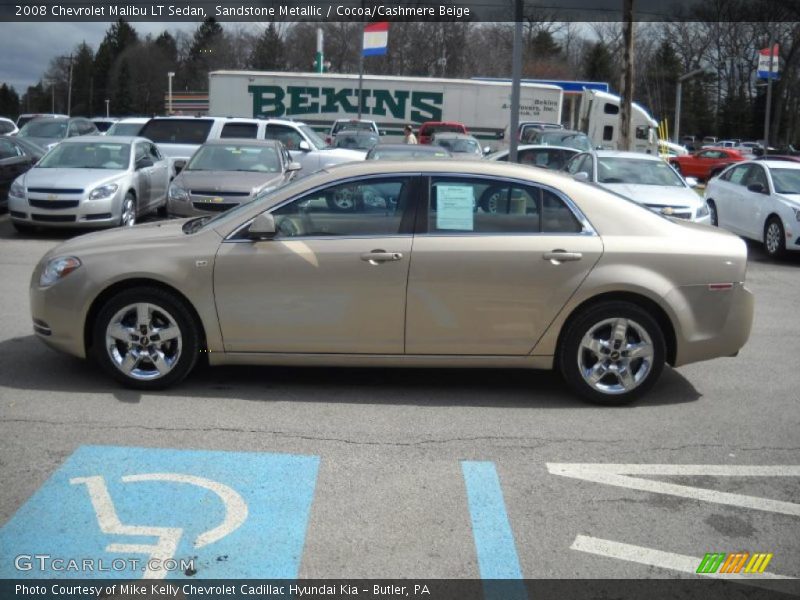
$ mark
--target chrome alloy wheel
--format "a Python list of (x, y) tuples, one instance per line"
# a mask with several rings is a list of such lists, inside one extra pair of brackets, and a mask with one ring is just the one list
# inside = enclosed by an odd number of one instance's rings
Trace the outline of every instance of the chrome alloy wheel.
[(174, 318), (166, 311), (155, 304), (145, 303), (136, 303), (124, 307), (115, 314), (106, 327), (106, 348), (113, 364), (125, 375), (137, 380), (152, 380), (160, 378), (172, 371), (181, 356), (182, 346), (181, 332)]
[(124, 200), (123, 200), (120, 224), (124, 227), (129, 227), (136, 224), (136, 210), (135, 201), (132, 196), (126, 196)]
[(646, 330), (639, 324), (631, 319), (619, 318), (604, 319), (593, 325), (583, 337), (580, 344), (577, 358), (579, 370), (586, 383), (598, 392), (611, 395), (629, 392), (639, 386), (647, 377), (652, 370), (654, 355), (654, 345)]
[(770, 255), (774, 255), (780, 252), (783, 235), (780, 224), (777, 221), (773, 220), (767, 226), (765, 237), (765, 245), (767, 250)]

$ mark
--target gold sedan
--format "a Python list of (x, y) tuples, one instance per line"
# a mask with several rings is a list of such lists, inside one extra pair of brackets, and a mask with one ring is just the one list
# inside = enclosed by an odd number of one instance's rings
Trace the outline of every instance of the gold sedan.
[(162, 388), (183, 381), (202, 354), (213, 364), (361, 366), (558, 368), (574, 391), (592, 401), (613, 405), (633, 400), (655, 384), (665, 363), (675, 366), (736, 354), (750, 336), (754, 300), (744, 284), (747, 260), (746, 245), (736, 236), (704, 226), (666, 218), (630, 201), (556, 173), (500, 163), (440, 160), (408, 163), (369, 161), (338, 166), (291, 183), (222, 215), (154, 223), (75, 238), (49, 251), (33, 272), (30, 293), (34, 331), (48, 345), (78, 357), (92, 357), (121, 384), (142, 389)]

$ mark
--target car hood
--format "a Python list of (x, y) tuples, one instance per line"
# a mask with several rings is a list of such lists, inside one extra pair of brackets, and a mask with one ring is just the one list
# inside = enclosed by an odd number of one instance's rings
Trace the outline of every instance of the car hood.
[(53, 168), (46, 168), (34, 167), (24, 175), (23, 184), (28, 188), (80, 188), (86, 190), (117, 179), (127, 172), (122, 170), (97, 169)]
[(256, 193), (267, 187), (275, 185), (283, 181), (284, 177), (283, 173), (212, 171), (183, 171), (173, 182), (178, 186), (191, 190), (215, 191), (224, 196), (224, 192), (239, 192)]
[(778, 197), (786, 201), (792, 205), (796, 207), (800, 208), (800, 193), (796, 194), (778, 194)]
[(187, 219), (174, 219), (172, 220), (141, 224), (133, 227), (121, 227), (85, 234), (68, 240), (54, 248), (48, 253), (48, 257), (59, 256), (76, 256), (80, 257), (87, 254), (106, 255), (110, 253), (123, 254), (127, 251), (150, 244), (161, 244), (165, 245), (185, 243), (189, 236), (183, 232), (182, 228)]
[(368, 151), (339, 148), (326, 148), (321, 150), (326, 155), (353, 161), (364, 160)]
[(608, 183), (601, 183), (600, 186), (641, 204), (650, 205), (678, 205), (690, 207), (697, 207), (705, 201), (691, 188), (634, 184)]

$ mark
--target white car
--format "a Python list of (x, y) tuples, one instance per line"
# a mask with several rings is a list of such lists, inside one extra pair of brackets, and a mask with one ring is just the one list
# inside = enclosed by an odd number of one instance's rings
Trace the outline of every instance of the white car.
[(327, 135), (325, 140), (328, 145), (333, 145), (337, 134), (342, 131), (368, 131), (373, 132), (377, 137), (386, 134), (379, 130), (377, 124), (374, 120), (342, 119), (338, 119), (333, 122), (330, 130)]
[(150, 119), (149, 117), (126, 117), (118, 120), (111, 125), (105, 135), (112, 136), (138, 136), (141, 130)]
[(689, 220), (707, 225), (711, 223), (708, 205), (692, 188), (698, 184), (693, 178), (684, 179), (675, 169), (664, 160), (656, 156), (634, 152), (606, 151), (598, 151), (578, 154), (570, 160), (565, 168), (576, 180), (589, 182), (643, 205), (665, 216)]
[(704, 194), (711, 213), (712, 223), (746, 238), (761, 242), (770, 257), (779, 257), (789, 250), (800, 251), (800, 162), (760, 160), (738, 163), (725, 170), (720, 176), (709, 181)]

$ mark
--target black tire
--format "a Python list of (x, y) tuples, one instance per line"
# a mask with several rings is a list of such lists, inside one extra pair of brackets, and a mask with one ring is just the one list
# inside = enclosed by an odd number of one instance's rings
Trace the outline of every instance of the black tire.
[[(123, 200), (123, 202), (120, 211), (120, 218), (118, 226), (122, 227), (135, 225), (137, 218), (137, 205), (135, 196), (132, 192), (128, 192)], [(128, 216), (126, 207), (130, 202), (132, 205), (132, 216)]]
[[(107, 373), (127, 387), (144, 390), (163, 389), (178, 383), (186, 377), (196, 364), (200, 350), (200, 334), (194, 318), (184, 302), (172, 293), (155, 287), (142, 287), (123, 291), (111, 298), (101, 309), (93, 325), (92, 336), (92, 353), (94, 358)], [(134, 333), (139, 338), (137, 342), (107, 341), (107, 332), (112, 322), (118, 322)], [(143, 336), (136, 319), (135, 305), (148, 305), (154, 307), (148, 319), (147, 333)], [(170, 366), (165, 374), (148, 377), (146, 373), (159, 372), (155, 362), (150, 359), (156, 346), (162, 353), (163, 366)], [(176, 326), (179, 337), (168, 341), (149, 338), (165, 330), (168, 325)], [(138, 374), (127, 374), (118, 363), (121, 358), (123, 362), (128, 355), (135, 362), (134, 367), (141, 364)], [(143, 349), (141, 345), (143, 339), (150, 349)], [(118, 321), (120, 314), (128, 315)], [(139, 354), (144, 354), (141, 360), (137, 358)], [(170, 356), (174, 360), (168, 365)]]
[(775, 259), (782, 258), (786, 252), (786, 244), (785, 231), (779, 218), (772, 216), (766, 221), (764, 229), (763, 244), (765, 251), (770, 258)]
[(493, 186), (486, 189), (481, 195), (478, 204), (485, 214), (497, 214), (503, 199), (502, 197), (503, 191), (508, 189), (508, 186)]
[(709, 211), (710, 223), (712, 226), (719, 227), (718, 210), (714, 201), (712, 200), (708, 200), (707, 203)]
[(336, 191), (330, 192), (326, 195), (326, 202), (330, 210), (334, 212), (354, 212), (359, 209), (360, 201), (354, 194), (346, 195), (342, 194), (348, 189), (339, 190), (340, 193), (337, 195)]
[[(604, 405), (621, 405), (630, 403), (651, 389), (658, 379), (664, 367), (666, 352), (664, 335), (658, 323), (646, 310), (632, 303), (621, 301), (609, 301), (587, 307), (571, 319), (562, 338), (557, 359), (559, 368), (563, 377), (572, 390), (589, 402)], [(608, 347), (601, 349), (604, 357), (584, 348), (582, 342), (586, 339), (600, 340), (605, 334), (609, 330)], [(649, 358), (626, 358), (625, 353), (638, 346), (640, 350), (650, 349)], [(624, 322), (625, 328), (622, 337), (625, 341), (615, 348), (614, 325)], [(583, 372), (589, 376), (597, 367), (597, 374), (604, 373), (594, 385), (585, 379)], [(630, 389), (623, 384), (623, 378), (616, 373), (630, 373)]]
[(165, 203), (161, 206), (159, 206), (156, 210), (156, 216), (161, 219), (165, 219), (169, 217), (167, 204), (165, 200)]
[(17, 221), (12, 221), (12, 225), (16, 232), (20, 234), (29, 235), (35, 233), (36, 227), (34, 226), (16, 222)]

